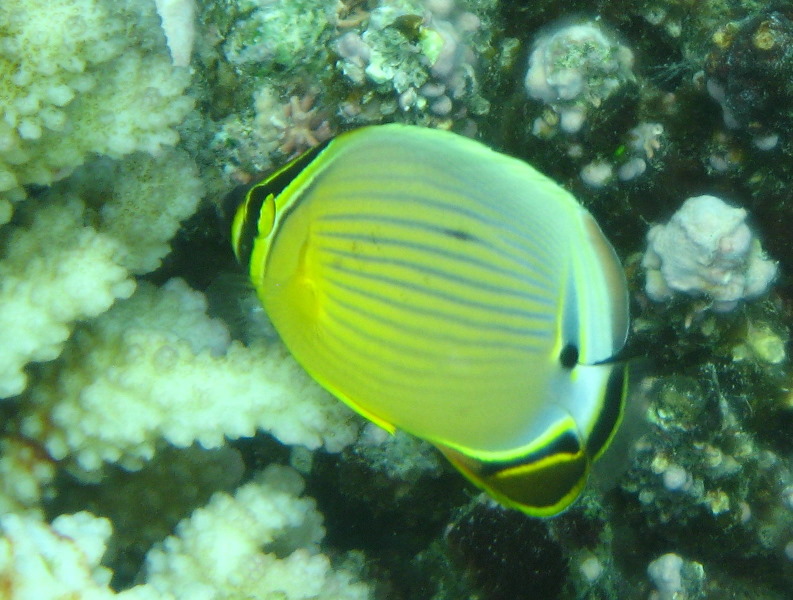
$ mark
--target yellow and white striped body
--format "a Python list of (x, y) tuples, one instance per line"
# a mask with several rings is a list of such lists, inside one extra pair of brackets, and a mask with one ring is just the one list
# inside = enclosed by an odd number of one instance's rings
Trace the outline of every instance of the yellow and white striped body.
[[(238, 257), (249, 265), (251, 278), (270, 318), (293, 355), (320, 384), (368, 418), (389, 429), (400, 428), (436, 444), (462, 472), (501, 501), (536, 515), (557, 513), (580, 493), (591, 459), (605, 446), (621, 415), (622, 368), (596, 364), (612, 357), (623, 346), (628, 324), (626, 283), (617, 257), (591, 216), (562, 188), (526, 164), (451, 133), (400, 125), (367, 127), (343, 134), (249, 190), (235, 220), (234, 241)], [(594, 451), (588, 442), (595, 435)]]

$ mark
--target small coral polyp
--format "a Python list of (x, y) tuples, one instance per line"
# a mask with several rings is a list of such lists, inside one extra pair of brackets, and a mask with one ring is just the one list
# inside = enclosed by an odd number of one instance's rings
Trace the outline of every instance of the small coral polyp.
[(776, 276), (777, 264), (766, 257), (759, 242), (746, 223), (747, 211), (727, 204), (717, 197), (705, 195), (688, 199), (667, 224), (653, 226), (648, 233), (648, 247), (642, 263), (646, 270), (646, 293), (654, 301), (667, 301), (677, 292), (695, 296), (708, 296), (713, 300), (712, 308), (718, 312), (731, 311), (742, 300), (758, 297), (767, 291)]

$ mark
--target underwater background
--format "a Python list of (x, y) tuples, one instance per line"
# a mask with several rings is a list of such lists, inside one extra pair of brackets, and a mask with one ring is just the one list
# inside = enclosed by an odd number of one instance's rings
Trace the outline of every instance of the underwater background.
[[(793, 400), (789, 329), (793, 310), (790, 185), (793, 180), (793, 3), (738, 0), (4, 0), (0, 4), (0, 587), (0, 598), (284, 599), (784, 599), (793, 597)], [(234, 187), (255, 181), (306, 150), (352, 128), (392, 122), (450, 130), (526, 161), (570, 191), (594, 216), (624, 264), (630, 293), (631, 329), (623, 356), (630, 361), (631, 382), (621, 430), (577, 502), (558, 516), (541, 520), (498, 506), (458, 475), (431, 445), (402, 433), (391, 436), (342, 405), (310, 379), (283, 347), (234, 258), (217, 206)]]

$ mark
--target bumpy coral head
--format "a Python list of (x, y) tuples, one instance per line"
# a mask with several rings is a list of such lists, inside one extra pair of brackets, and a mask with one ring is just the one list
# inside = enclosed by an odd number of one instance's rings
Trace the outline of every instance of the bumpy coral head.
[(747, 213), (745, 209), (730, 206), (717, 197), (705, 195), (688, 199), (667, 224), (653, 226), (648, 233), (648, 246), (642, 263), (646, 270), (646, 293), (652, 300), (661, 301), (669, 299), (677, 292), (695, 296), (709, 296), (713, 301), (713, 309), (722, 312), (731, 310), (742, 300), (754, 298), (766, 292), (776, 276), (777, 264), (766, 257), (759, 242), (746, 223)]
[(597, 22), (585, 22), (557, 28), (541, 36), (535, 43), (530, 56), (529, 67), (524, 82), (528, 95), (549, 105), (559, 114), (561, 129), (568, 133), (575, 133), (583, 126), (588, 111), (599, 106), (624, 83), (635, 78), (632, 72), (633, 54), (630, 49), (622, 45)]

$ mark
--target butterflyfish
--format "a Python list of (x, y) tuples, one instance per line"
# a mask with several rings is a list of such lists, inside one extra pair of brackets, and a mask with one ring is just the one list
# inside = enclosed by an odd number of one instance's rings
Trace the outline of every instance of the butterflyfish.
[(501, 503), (536, 516), (550, 516), (566, 508), (582, 491), (593, 461), (605, 450), (621, 419), (627, 383), (626, 364), (611, 360), (625, 344), (629, 322), (626, 280), (619, 259), (592, 216), (562, 187), (522, 161), (493, 151), (479, 142), (448, 132), (398, 124), (365, 127), (346, 132), (304, 153), (269, 176), (229, 196), (232, 244), (277, 332), (295, 358), (319, 384), (363, 416), (391, 432), (398, 428), (433, 443), (467, 478)]

